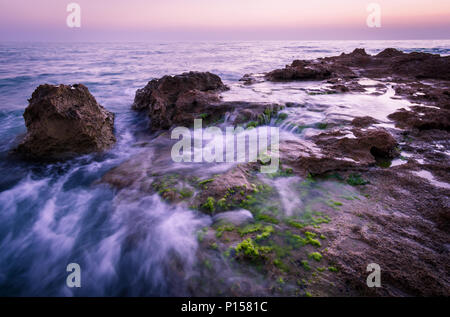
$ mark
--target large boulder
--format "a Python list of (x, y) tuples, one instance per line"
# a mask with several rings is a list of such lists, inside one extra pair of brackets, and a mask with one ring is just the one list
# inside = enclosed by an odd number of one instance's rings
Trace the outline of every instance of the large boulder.
[(51, 85), (45, 84), (39, 86), (33, 93), (28, 106), (23, 114), (27, 129), (27, 133), (21, 144), (17, 147), (17, 152), (28, 157), (46, 159), (59, 159), (107, 149), (115, 143), (116, 139), (114, 135), (114, 115), (102, 107), (89, 92), (88, 88), (81, 84), (69, 85)]
[(143, 88), (137, 90), (132, 108), (139, 111), (147, 111), (150, 118), (152, 130), (168, 129), (174, 125), (184, 125), (193, 123), (193, 119), (206, 113), (213, 114), (218, 107), (219, 97), (218, 92), (228, 89), (223, 83), (219, 76), (208, 72), (190, 72), (174, 76), (165, 76), (159, 79), (152, 80)]

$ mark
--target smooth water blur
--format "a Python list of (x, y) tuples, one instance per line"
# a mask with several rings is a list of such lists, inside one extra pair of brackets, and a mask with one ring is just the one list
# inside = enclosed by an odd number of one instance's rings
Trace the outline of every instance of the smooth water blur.
[[(192, 70), (217, 73), (232, 89), (225, 98), (254, 101), (261, 99), (278, 102), (304, 102), (316, 107), (325, 104), (325, 110), (308, 109), (299, 116), (296, 124), (306, 124), (349, 114), (373, 110), (382, 120), (390, 110), (407, 105), (371, 96), (346, 96), (338, 102), (327, 96), (307, 96), (301, 86), (290, 87), (257, 85), (253, 88), (242, 88), (237, 82), (245, 73), (259, 73), (282, 67), (296, 59), (306, 59), (339, 54), (362, 46), (372, 55), (387, 47), (394, 47), (406, 51), (421, 51), (449, 55), (450, 41), (290, 42), (226, 42), (61, 44), (53, 43), (0, 43), (0, 295), (63, 295), (188, 295), (184, 282), (193, 273), (197, 243), (195, 232), (212, 221), (209, 217), (181, 207), (169, 206), (157, 196), (128, 200), (119, 198), (116, 192), (104, 185), (95, 184), (103, 174), (141, 151), (135, 145), (141, 135), (145, 135), (146, 121), (130, 110), (136, 89), (141, 88), (151, 79)], [(116, 114), (116, 134), (119, 142), (108, 153), (83, 156), (63, 163), (47, 164), (28, 163), (12, 159), (8, 153), (26, 130), (22, 116), (28, 99), (37, 86), (44, 83), (55, 84), (84, 83), (103, 106)], [(72, 289), (65, 287), (66, 265), (72, 262), (80, 264), (82, 271), (82, 289)], [(292, 206), (302, 202), (290, 201), (285, 194), (286, 212), (291, 213)], [(366, 110), (367, 105), (372, 105), (374, 109)], [(285, 184), (277, 184), (281, 189)]]

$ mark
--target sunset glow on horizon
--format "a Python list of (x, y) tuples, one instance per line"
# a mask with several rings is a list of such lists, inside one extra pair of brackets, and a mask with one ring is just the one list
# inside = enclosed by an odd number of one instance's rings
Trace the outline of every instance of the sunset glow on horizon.
[[(450, 0), (427, 1), (423, 0), (387, 0), (373, 1), (351, 0), (344, 1), (318, 0), (314, 2), (294, 0), (230, 0), (226, 1), (218, 0), (131, 0), (127, 1), (111, 0), (84, 0), (72, 1), (50, 0), (36, 0), (31, 3), (27, 0), (0, 0), (0, 40), (88, 40), (115, 39), (120, 40), (133, 39), (203, 39), (289, 39), (403, 39), (426, 38), (450, 38)], [(82, 26), (79, 30), (68, 29), (65, 23), (67, 17), (66, 6), (71, 2), (77, 2), (82, 8)], [(366, 26), (367, 5), (372, 2), (380, 3), (382, 11), (382, 27), (378, 29), (371, 29)]]

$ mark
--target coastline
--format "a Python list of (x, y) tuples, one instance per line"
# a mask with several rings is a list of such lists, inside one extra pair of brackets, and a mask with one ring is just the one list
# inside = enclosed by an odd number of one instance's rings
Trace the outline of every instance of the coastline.
[[(190, 254), (187, 263), (183, 262), (182, 240), (174, 240), (179, 244), (162, 263), (169, 278), (164, 287), (180, 287), (179, 293), (200, 296), (222, 295), (245, 296), (448, 296), (450, 291), (448, 276), (448, 202), (450, 177), (448, 173), (449, 127), (449, 71), (449, 57), (435, 68), (412, 66), (406, 69), (396, 68), (395, 59), (401, 59), (399, 66), (417, 58), (423, 63), (428, 63), (431, 57), (427, 54), (406, 56), (391, 50), (381, 52), (378, 58), (392, 61), (384, 66), (359, 49), (351, 53), (314, 62), (297, 61), (287, 67), (263, 74), (246, 75), (228, 92), (219, 85), (207, 89), (188, 76), (186, 91), (179, 90), (182, 85), (169, 86), (168, 91), (161, 89), (162, 81), (148, 87), (143, 99), (147, 102), (136, 116), (144, 117), (149, 110), (151, 127), (159, 127), (151, 133), (146, 122), (139, 133), (138, 152), (102, 175), (99, 186), (111, 185), (115, 203), (123, 206), (123, 212), (134, 221), (125, 232), (126, 249), (132, 250), (143, 242), (164, 243), (148, 234), (152, 226), (138, 219), (148, 214), (133, 215), (125, 209), (136, 201), (143, 201), (150, 196), (165, 208), (179, 210), (183, 215), (188, 209), (203, 220), (182, 234), (195, 235), (194, 241), (188, 240)], [(277, 126), (290, 135), (280, 139), (281, 170), (273, 175), (258, 175), (259, 162), (216, 168), (208, 165), (184, 169), (174, 165), (169, 154), (173, 142), (163, 130), (192, 121), (203, 114), (208, 124), (222, 128), (228, 125), (258, 128), (268, 125)], [(326, 120), (313, 118), (314, 113), (325, 113), (340, 98), (355, 98), (362, 95), (364, 105), (392, 100), (392, 111), (354, 116), (325, 116)], [(287, 102), (276, 106), (271, 102), (233, 100), (237, 85), (239, 90), (261, 91), (268, 96), (292, 90), (309, 98), (307, 102)], [(381, 265), (383, 288), (366, 288), (366, 266), (371, 262)], [(241, 211), (236, 221), (236, 213), (214, 219), (219, 213)], [(177, 110), (168, 115), (158, 103)], [(168, 223), (157, 230), (173, 234)], [(251, 220), (242, 216), (243, 209), (251, 212)], [(154, 102), (151, 96), (164, 91)], [(418, 78), (414, 72), (428, 74)], [(173, 296), (177, 292), (173, 289), (168, 292)], [(324, 60), (330, 64), (318, 66)], [(298, 81), (308, 81), (306, 87)]]

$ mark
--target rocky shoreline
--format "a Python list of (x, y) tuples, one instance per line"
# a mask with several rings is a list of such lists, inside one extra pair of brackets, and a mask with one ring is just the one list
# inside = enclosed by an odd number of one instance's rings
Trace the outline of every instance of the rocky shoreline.
[[(305, 137), (280, 139), (281, 170), (266, 176), (258, 172), (262, 162), (244, 163), (211, 172), (207, 177), (195, 167), (180, 169), (171, 162), (170, 151), (174, 142), (165, 132), (176, 126), (192, 126), (194, 119), (202, 118), (209, 126), (240, 126), (252, 128), (268, 125), (280, 125), (289, 120), (286, 109), (305, 107), (300, 104), (280, 104), (268, 102), (224, 101), (221, 95), (229, 89), (216, 74), (193, 72), (153, 80), (137, 91), (132, 109), (149, 117), (149, 137), (140, 154), (107, 172), (99, 182), (112, 186), (121, 200), (158, 193), (168, 203), (213, 215), (213, 224), (198, 232), (198, 266), (191, 276), (180, 269), (179, 260), (175, 258), (169, 270), (182, 279), (192, 295), (279, 296), (450, 296), (450, 178), (448, 158), (450, 154), (450, 58), (426, 53), (405, 53), (389, 48), (374, 56), (369, 55), (362, 49), (355, 49), (352, 53), (312, 60), (297, 60), (283, 68), (263, 74), (246, 74), (241, 80), (242, 85), (249, 88), (260, 83), (314, 81), (318, 83), (317, 95), (331, 95), (336, 99), (345, 94), (385, 95), (389, 89), (394, 91), (393, 99), (408, 100), (409, 108), (394, 109), (388, 117), (394, 123), (385, 125), (369, 115), (354, 117), (350, 120), (314, 126), (316, 133)], [(16, 152), (39, 158), (58, 158), (108, 149), (114, 144), (113, 115), (101, 107), (83, 85), (65, 86), (42, 85), (34, 92), (24, 116), (28, 133)], [(378, 263), (382, 271), (382, 288), (368, 288), (366, 284), (368, 263)], [(289, 200), (299, 200), (300, 208), (289, 210)], [(137, 231), (131, 240), (140, 239)], [(310, 127), (296, 127), (297, 132)]]

